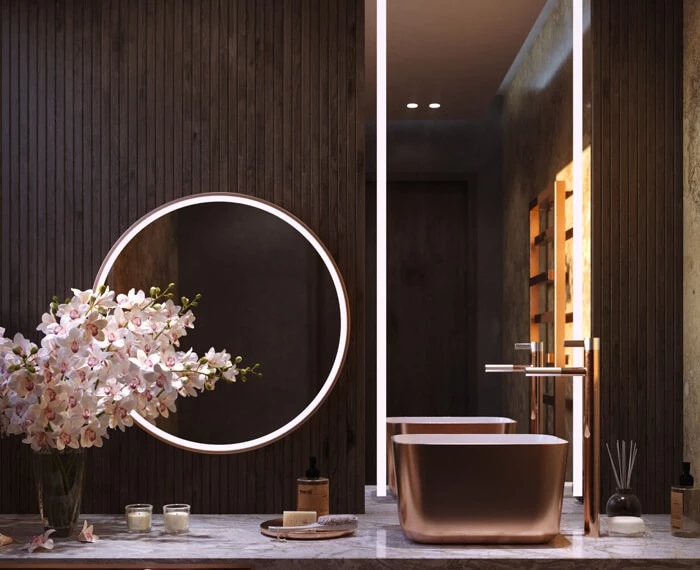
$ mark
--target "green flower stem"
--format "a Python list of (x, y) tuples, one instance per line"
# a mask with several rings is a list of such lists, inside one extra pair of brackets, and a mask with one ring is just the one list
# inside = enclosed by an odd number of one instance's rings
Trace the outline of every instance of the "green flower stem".
[(70, 485), (70, 473), (74, 466), (76, 454), (67, 453), (63, 455), (67, 458), (68, 465), (64, 465), (64, 463), (61, 459), (60, 451), (52, 449), (51, 454), (53, 463), (57, 467), (61, 475), (63, 491), (65, 495), (69, 495), (71, 490)]

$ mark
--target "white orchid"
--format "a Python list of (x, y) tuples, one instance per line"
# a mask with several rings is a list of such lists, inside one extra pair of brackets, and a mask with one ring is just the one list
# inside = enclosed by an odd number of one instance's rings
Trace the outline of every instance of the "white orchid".
[(78, 542), (93, 543), (99, 540), (99, 536), (94, 533), (93, 529), (93, 525), (88, 525), (88, 521), (86, 519), (82, 528), (77, 537)]
[(52, 550), (54, 547), (54, 542), (50, 535), (57, 531), (54, 529), (49, 529), (41, 535), (37, 535), (32, 537), (29, 542), (23, 547), (30, 553), (31, 553), (38, 548), (44, 548), (42, 549)]
[(189, 308), (197, 306), (199, 295), (191, 301), (183, 297), (181, 307), (171, 300), (172, 283), (164, 292), (152, 287), (149, 297), (142, 291), (132, 290), (116, 297), (106, 286), (97, 291), (74, 289), (72, 298), (61, 304), (54, 298), (49, 312), (43, 315), (37, 330), (44, 334), (40, 347), (18, 333), (12, 340), (4, 337), (5, 329), (0, 328), (0, 435), (24, 434), (23, 441), (36, 450), (51, 448), (101, 447), (109, 429), (124, 429), (133, 425), (134, 412), (152, 421), (176, 411), (175, 403), (178, 396), (196, 396), (200, 390), (213, 389), (218, 379), (234, 382), (237, 375), (256, 374), (257, 365), (239, 369), (240, 357), (232, 361), (230, 353), (212, 348), (201, 358), (191, 350), (178, 350), (180, 340), (194, 325), (195, 316)]

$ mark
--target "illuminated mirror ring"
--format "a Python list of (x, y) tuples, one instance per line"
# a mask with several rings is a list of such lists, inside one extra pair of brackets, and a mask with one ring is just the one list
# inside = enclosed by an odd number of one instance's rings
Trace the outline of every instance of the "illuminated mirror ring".
[(329, 251), (314, 233), (301, 221), (292, 214), (273, 204), (261, 199), (236, 193), (203, 193), (174, 200), (155, 209), (140, 219), (124, 232), (108, 253), (97, 274), (93, 288), (96, 289), (107, 282), (107, 278), (121, 252), (142, 230), (157, 220), (174, 211), (196, 204), (229, 203), (249, 206), (273, 215), (286, 223), (299, 233), (314, 249), (322, 260), (330, 275), (338, 301), (340, 329), (337, 350), (329, 373), (321, 388), (309, 404), (294, 418), (280, 427), (260, 437), (231, 444), (214, 444), (195, 442), (175, 436), (151, 423), (136, 412), (131, 412), (135, 422), (147, 432), (168, 444), (190, 451), (213, 454), (229, 454), (257, 449), (280, 439), (302, 425), (323, 403), (334, 386), (340, 374), (348, 349), (350, 320), (348, 296), (341, 274)]

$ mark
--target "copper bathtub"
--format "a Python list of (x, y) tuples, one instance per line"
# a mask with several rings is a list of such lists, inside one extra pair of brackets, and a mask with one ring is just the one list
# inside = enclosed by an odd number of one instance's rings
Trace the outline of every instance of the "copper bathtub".
[(392, 437), (396, 467), (399, 515), (402, 530), (411, 540), (423, 543), (450, 543), (499, 544), (548, 543), (559, 533), (567, 455), (568, 442), (555, 436), (523, 434), (492, 435), (454, 434), (413, 434)]
[(503, 417), (454, 416), (410, 416), (406, 417), (390, 417), (386, 419), (387, 435), (387, 469), (389, 490), (396, 497), (396, 479), (391, 439), (394, 435), (409, 434), (495, 434), (514, 433), (517, 425), (517, 421)]

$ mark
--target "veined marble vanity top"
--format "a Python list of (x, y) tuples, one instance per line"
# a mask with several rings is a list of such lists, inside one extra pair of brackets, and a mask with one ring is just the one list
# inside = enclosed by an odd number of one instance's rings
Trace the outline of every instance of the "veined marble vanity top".
[[(375, 488), (366, 487), (366, 514), (359, 516), (359, 528), (355, 536), (321, 541), (282, 541), (265, 537), (258, 532), (260, 523), (278, 515), (192, 515), (189, 534), (177, 536), (162, 534), (162, 516), (154, 515), (154, 530), (149, 534), (128, 534), (124, 515), (85, 515), (94, 528), (102, 540), (93, 544), (81, 544), (72, 539), (57, 539), (54, 550), (30, 554), (20, 547), (40, 529), (35, 515), (0, 515), (0, 532), (18, 539), (19, 543), (0, 548), (0, 568), (37, 567), (41, 568), (92, 567), (125, 568), (176, 567), (259, 568), (409, 568), (482, 567), (486, 564), (490, 568), (525, 567), (556, 568), (621, 568), (651, 565), (662, 568), (700, 568), (700, 539), (684, 539), (671, 536), (669, 515), (643, 515), (647, 528), (646, 536), (637, 538), (619, 537), (584, 538), (582, 506), (570, 498), (565, 498), (561, 524), (561, 534), (545, 546), (479, 546), (423, 545), (414, 543), (405, 537), (399, 525), (396, 502), (390, 498), (375, 498)], [(606, 519), (603, 515), (601, 527), (606, 528)]]

